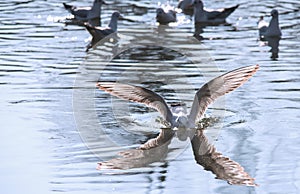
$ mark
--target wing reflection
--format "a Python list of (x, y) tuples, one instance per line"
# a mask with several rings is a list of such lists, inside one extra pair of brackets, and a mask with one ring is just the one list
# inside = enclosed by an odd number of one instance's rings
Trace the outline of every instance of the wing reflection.
[(115, 158), (105, 162), (99, 162), (97, 168), (98, 170), (105, 169), (127, 169), (143, 167), (155, 162), (163, 161), (166, 157), (168, 153), (168, 147), (175, 133), (172, 129), (161, 129), (160, 134), (155, 138), (149, 140), (144, 144), (139, 147), (141, 148), (136, 149), (126, 150), (119, 153), (120, 158)]
[(123, 151), (118, 154), (122, 157), (112, 159), (108, 161), (98, 163), (97, 170), (106, 169), (127, 169), (143, 167), (155, 162), (163, 161), (171, 150), (167, 149), (172, 140), (175, 136), (179, 139), (187, 139), (181, 137), (190, 137), (193, 151), (196, 162), (204, 168), (205, 170), (210, 171), (215, 174), (217, 179), (221, 179), (226, 181), (230, 184), (236, 185), (257, 186), (254, 181), (254, 180), (244, 169), (240, 164), (234, 161), (229, 158), (222, 155), (222, 153), (217, 152), (215, 147), (211, 144), (209, 142), (206, 136), (204, 135), (203, 130), (194, 130), (196, 129), (184, 130), (185, 134), (182, 130), (175, 131), (170, 129), (161, 129), (160, 134), (155, 138), (149, 140), (144, 144), (139, 147), (141, 148)]
[(279, 42), (281, 38), (279, 37), (266, 37), (265, 39), (266, 39), (268, 43), (268, 47), (269, 45), (271, 48), (270, 52), (272, 53), (271, 57), (272, 59), (276, 59), (280, 56), (278, 56), (279, 50)]
[(191, 141), (192, 146), (195, 159), (197, 163), (204, 167), (204, 169), (212, 172), (215, 174), (217, 179), (221, 179), (226, 181), (230, 184), (238, 185), (257, 186), (255, 183), (253, 178), (246, 172), (245, 172), (243, 167), (238, 163), (234, 161), (229, 158), (222, 155), (222, 153), (217, 152), (215, 147), (209, 143), (202, 130), (197, 130), (194, 136)]

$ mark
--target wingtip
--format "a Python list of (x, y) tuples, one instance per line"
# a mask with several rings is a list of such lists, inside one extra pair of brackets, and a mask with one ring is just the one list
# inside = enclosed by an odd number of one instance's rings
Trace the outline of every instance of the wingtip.
[(62, 3), (65, 9), (67, 9), (67, 10), (71, 8), (72, 6), (65, 3)]
[(97, 82), (96, 84), (96, 88), (97, 87), (101, 89), (102, 87), (101, 82)]
[(96, 83), (96, 87), (97, 87), (101, 90), (107, 91), (107, 92), (111, 91), (114, 86), (114, 83), (112, 82), (98, 82)]
[(103, 163), (99, 162), (97, 164), (96, 170), (101, 170), (102, 168), (102, 164)]
[(246, 67), (243, 68), (248, 68), (250, 71), (255, 73), (255, 72), (259, 70), (260, 67), (259, 64), (255, 64), (257, 65), (253, 65)]
[(258, 71), (260, 67), (259, 63), (258, 65), (257, 63), (255, 66), (255, 71)]
[(249, 75), (250, 77), (254, 75), (259, 69), (260, 68), (259, 64), (255, 64), (257, 65), (248, 66), (252, 69), (250, 70), (249, 68), (249, 72), (250, 74)]

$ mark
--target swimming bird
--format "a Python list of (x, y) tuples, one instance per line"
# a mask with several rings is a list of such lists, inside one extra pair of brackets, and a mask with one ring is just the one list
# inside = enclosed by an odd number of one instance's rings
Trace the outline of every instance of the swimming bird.
[(121, 14), (118, 12), (114, 12), (111, 17), (111, 19), (109, 25), (106, 27), (101, 27), (93, 26), (88, 23), (86, 23), (84, 24), (89, 33), (92, 35), (92, 39), (91, 43), (87, 46), (87, 50), (92, 47), (98, 42), (105, 37), (115, 32), (117, 32), (117, 23), (118, 19), (122, 18)]
[(157, 22), (158, 22), (163, 25), (166, 25), (172, 22), (176, 22), (176, 12), (172, 10), (168, 10), (168, 12), (165, 12), (162, 8), (158, 8), (156, 11), (156, 18)]
[(101, 5), (106, 3), (102, 0), (94, 0), (93, 6), (89, 7), (78, 7), (64, 3), (63, 4), (66, 10), (68, 10), (73, 16), (74, 14), (75, 19), (87, 22), (89, 20), (95, 18), (100, 18), (101, 14)]
[(263, 17), (262, 16), (258, 22), (258, 24), (259, 34), (260, 38), (271, 37), (281, 37), (282, 33), (281, 34), (281, 30), (279, 26), (279, 14), (277, 10), (275, 9), (274, 8), (271, 12), (272, 20), (271, 18), (269, 25), (268, 23), (264, 21)]
[(195, 0), (194, 3), (194, 22), (196, 23), (200, 23), (204, 25), (216, 25), (221, 24), (226, 22), (226, 18), (234, 11), (238, 8), (239, 4), (235, 6), (228, 8), (224, 8), (216, 10), (208, 10), (204, 9), (204, 6), (202, 1), (200, 0)]
[(226, 94), (232, 91), (240, 86), (250, 78), (259, 69), (259, 65), (254, 65), (252, 66), (248, 66), (236, 69), (213, 79), (205, 84), (198, 90), (196, 94), (189, 114), (186, 114), (183, 107), (177, 107), (177, 111), (171, 111), (164, 99), (158, 94), (152, 91), (142, 87), (125, 84), (118, 83), (114, 82), (98, 82), (97, 85), (98, 88), (107, 92), (114, 96), (127, 100), (144, 104), (149, 107), (153, 108), (160, 112), (164, 120), (170, 124), (170, 128), (196, 128), (196, 123), (204, 114), (209, 104), (213, 103), (217, 98)]

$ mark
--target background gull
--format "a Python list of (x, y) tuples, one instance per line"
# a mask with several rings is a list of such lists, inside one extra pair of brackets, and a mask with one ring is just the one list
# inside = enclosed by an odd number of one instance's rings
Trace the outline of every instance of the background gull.
[(89, 22), (91, 25), (96, 26), (100, 26), (101, 8), (102, 4), (106, 3), (102, 0), (95, 0), (92, 7), (78, 7), (64, 3), (63, 4), (66, 10), (68, 10), (73, 16), (74, 14), (74, 19), (78, 21), (79, 22)]
[(157, 22), (158, 22), (163, 25), (166, 25), (172, 22), (176, 22), (176, 12), (172, 10), (168, 10), (166, 13), (162, 8), (158, 8), (156, 11), (156, 18)]
[(277, 10), (275, 9), (274, 8), (271, 12), (272, 19), (271, 19), (269, 24), (263, 20), (263, 18), (262, 16), (258, 22), (258, 24), (259, 34), (260, 38), (271, 37), (281, 37), (282, 33), (281, 34), (281, 30), (279, 26), (279, 14)]
[(239, 5), (234, 6), (229, 8), (224, 8), (216, 10), (210, 10), (204, 9), (204, 6), (202, 1), (200, 0), (195, 0), (194, 3), (194, 17), (195, 23), (200, 23), (206, 25), (215, 25), (223, 23), (225, 23), (226, 18), (237, 8), (238, 8)]
[(88, 23), (86, 23), (84, 24), (89, 33), (92, 35), (92, 41), (87, 46), (87, 50), (94, 46), (95, 44), (105, 37), (117, 31), (117, 23), (118, 19), (122, 18), (122, 17), (119, 12), (114, 12), (111, 17), (111, 19), (109, 25), (106, 27), (99, 27), (93, 26)]
[(97, 85), (100, 89), (120, 98), (135, 102), (142, 103), (150, 107), (155, 109), (160, 112), (163, 118), (169, 123), (171, 128), (196, 128), (196, 123), (204, 114), (209, 105), (217, 99), (217, 98), (230, 92), (242, 85), (245, 82), (259, 69), (259, 65), (255, 65), (251, 66), (248, 66), (236, 69), (211, 80), (202, 86), (197, 92), (194, 98), (191, 110), (189, 116), (183, 112), (176, 113), (172, 112), (163, 98), (158, 94), (152, 91), (142, 87), (112, 82), (98, 82)]

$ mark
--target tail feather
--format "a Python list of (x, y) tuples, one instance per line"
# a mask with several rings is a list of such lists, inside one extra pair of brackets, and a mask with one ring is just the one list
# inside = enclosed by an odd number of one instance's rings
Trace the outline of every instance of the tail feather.
[(72, 5), (69, 5), (65, 3), (63, 3), (63, 4), (65, 8), (65, 9), (70, 11), (73, 7)]
[(209, 14), (207, 15), (208, 19), (214, 20), (212, 19), (223, 19), (225, 23), (225, 19), (233, 12), (239, 7), (239, 3), (238, 5), (232, 7), (226, 8), (225, 7), (222, 11), (218, 11), (206, 12)]
[(93, 36), (96, 34), (95, 31), (95, 27), (90, 24), (86, 22), (85, 21), (84, 25), (88, 32)]
[(223, 13), (225, 16), (226, 17), (227, 17), (236, 10), (239, 6), (239, 4), (236, 4), (238, 5), (229, 8), (225, 8)]

